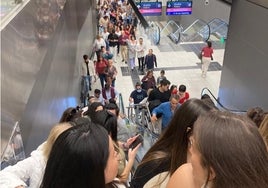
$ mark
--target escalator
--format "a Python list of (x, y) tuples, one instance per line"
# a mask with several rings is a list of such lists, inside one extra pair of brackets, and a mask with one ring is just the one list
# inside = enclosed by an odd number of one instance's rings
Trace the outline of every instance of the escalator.
[(137, 16), (140, 21), (140, 25), (141, 24), (143, 28), (139, 28), (140, 31), (145, 31), (140, 33), (142, 33), (148, 36), (148, 37), (151, 41), (151, 43), (155, 45), (159, 44), (160, 40), (160, 29), (159, 25), (155, 22), (147, 22), (144, 17), (140, 12), (136, 4), (133, 0), (128, 0), (129, 3), (133, 9), (133, 10)]
[(231, 109), (226, 107), (220, 102), (219, 98), (216, 98), (216, 97), (209, 88), (206, 87), (202, 89), (201, 94), (201, 99), (204, 94), (208, 95), (215, 105), (220, 111), (227, 111), (238, 114), (246, 114), (247, 110), (245, 110)]
[(172, 41), (176, 44), (178, 44), (179, 43), (181, 34), (180, 34), (183, 30), (183, 29), (180, 25), (180, 24), (173, 20), (170, 20), (163, 28), (161, 31), (162, 37), (164, 33), (165, 36), (168, 36), (171, 40)]
[(214, 35), (215, 36), (224, 42), (227, 39), (228, 25), (224, 20), (217, 18), (215, 18), (208, 23), (208, 24), (210, 28), (210, 35)]
[(204, 21), (200, 19), (198, 19), (195, 21), (187, 28), (182, 32), (179, 34), (181, 34), (180, 38), (180, 42), (191, 42), (202, 41), (206, 41), (209, 39), (210, 35), (210, 28), (208, 24)]
[(191, 25), (184, 30), (182, 26), (177, 22), (173, 20), (168, 21), (164, 26), (161, 31), (161, 35), (169, 37), (173, 43), (174, 42), (176, 44), (184, 42), (188, 42), (205, 41), (209, 39), (210, 34), (210, 30), (209, 26), (205, 21), (198, 19), (199, 20), (194, 21)]
[(195, 20), (190, 26), (185, 29), (183, 29), (181, 25), (175, 21), (171, 20), (164, 25), (161, 31), (162, 37), (164, 36), (168, 36), (174, 44), (189, 42), (203, 42), (209, 40), (212, 35), (223, 42), (226, 40), (227, 36), (228, 29), (228, 25), (225, 21), (218, 18), (214, 18), (209, 22), (208, 23), (200, 19)]
[(144, 17), (139, 11), (137, 7), (135, 2), (132, 0), (128, 0), (129, 3), (137, 16), (140, 21), (140, 22), (145, 29), (149, 27), (149, 25), (147, 21), (146, 21)]

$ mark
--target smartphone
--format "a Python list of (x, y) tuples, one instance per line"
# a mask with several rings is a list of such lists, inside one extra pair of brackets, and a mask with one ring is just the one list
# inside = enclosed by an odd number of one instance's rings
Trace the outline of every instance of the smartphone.
[(132, 149), (133, 149), (139, 144), (143, 142), (143, 138), (140, 134), (135, 140), (133, 143), (132, 141), (132, 144), (128, 147)]

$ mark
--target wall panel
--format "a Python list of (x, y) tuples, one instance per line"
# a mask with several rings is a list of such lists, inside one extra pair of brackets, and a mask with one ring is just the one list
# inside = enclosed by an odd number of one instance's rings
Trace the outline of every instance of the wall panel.
[[(20, 121), (23, 140), (27, 154), (45, 140), (52, 126), (58, 122), (63, 111), (68, 107), (79, 105), (79, 66), (83, 54), (89, 54), (92, 49), (91, 45), (96, 34), (96, 28), (91, 26), (96, 24), (94, 3), (87, 0), (67, 0), (62, 9), (53, 3), (53, 1), (48, 0), (50, 6), (37, 4), (41, 1), (30, 1), (24, 8), (1, 32), (1, 123), (2, 127), (1, 140), (3, 145), (8, 138), (9, 132), (16, 121)], [(43, 14), (48, 11), (48, 15)]]
[(268, 39), (267, 35), (268, 31), (268, 9), (250, 2), (242, 0), (236, 0), (238, 1), (233, 1), (230, 19), (229, 31), (226, 46), (219, 92), (220, 101), (227, 107), (242, 110), (246, 110), (251, 107), (259, 106), (267, 110), (268, 108), (268, 102), (267, 98), (268, 94), (268, 88), (266, 83), (268, 80)]

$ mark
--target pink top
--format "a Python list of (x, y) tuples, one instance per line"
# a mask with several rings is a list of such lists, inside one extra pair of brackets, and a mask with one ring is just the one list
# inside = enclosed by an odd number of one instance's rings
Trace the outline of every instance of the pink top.
[(208, 47), (204, 47), (202, 50), (203, 53), (203, 57), (211, 57), (211, 56), (213, 53), (213, 49)]

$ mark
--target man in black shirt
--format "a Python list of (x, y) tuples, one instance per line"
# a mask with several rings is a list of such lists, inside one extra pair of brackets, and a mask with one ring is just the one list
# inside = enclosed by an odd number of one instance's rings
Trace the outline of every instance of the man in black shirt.
[(169, 91), (170, 81), (166, 79), (165, 79), (160, 82), (160, 86), (159, 87), (152, 90), (149, 95), (148, 99), (149, 103), (149, 108), (151, 112), (155, 107), (156, 107), (162, 103), (164, 102), (168, 102), (170, 98), (171, 94), (170, 89)]

